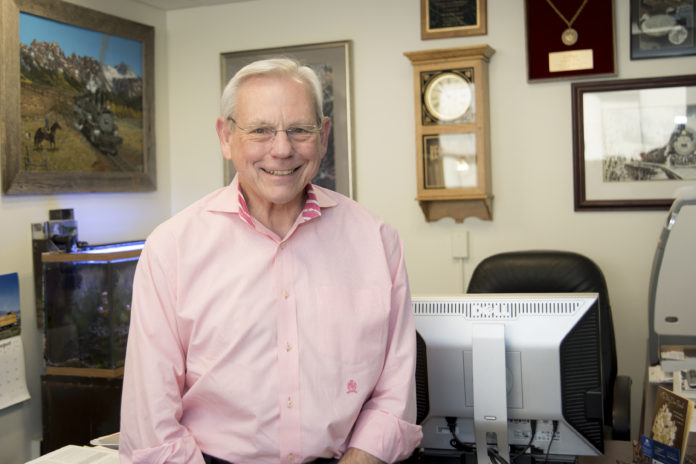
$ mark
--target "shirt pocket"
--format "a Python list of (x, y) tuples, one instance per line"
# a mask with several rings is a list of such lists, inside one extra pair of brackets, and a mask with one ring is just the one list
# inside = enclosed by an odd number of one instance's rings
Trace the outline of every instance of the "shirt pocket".
[(389, 307), (377, 288), (354, 288), (342, 286), (320, 286), (317, 295), (317, 304), (312, 311), (312, 316), (316, 322), (316, 330), (313, 336), (322, 354), (343, 363), (352, 365), (377, 362), (382, 364), (386, 348), (386, 337), (388, 326)]

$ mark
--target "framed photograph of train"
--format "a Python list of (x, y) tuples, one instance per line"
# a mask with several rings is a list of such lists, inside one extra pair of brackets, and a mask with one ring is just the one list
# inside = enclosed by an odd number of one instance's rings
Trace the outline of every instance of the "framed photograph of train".
[(2, 191), (6, 195), (134, 191), (156, 190), (154, 116), (154, 28), (58, 0), (0, 0), (0, 32), (2, 41), (0, 71), (2, 178)]
[(631, 22), (631, 59), (638, 59), (671, 57), (696, 54), (696, 0), (631, 0), (630, 10)]
[[(281, 56), (293, 58), (313, 69), (319, 76), (323, 89), (323, 108), (325, 116), (331, 117), (332, 122), (328, 150), (312, 183), (341, 193), (354, 199), (354, 189), (351, 120), (351, 40), (293, 46), (221, 53), (221, 87), (224, 88), (229, 80), (244, 66), (256, 60)], [(224, 159), (224, 186), (230, 183), (236, 172), (231, 162)]]
[(680, 188), (696, 186), (696, 75), (636, 79), (597, 81), (571, 84), (573, 120), (573, 157), (575, 210), (612, 210), (641, 209), (645, 210), (668, 209)]

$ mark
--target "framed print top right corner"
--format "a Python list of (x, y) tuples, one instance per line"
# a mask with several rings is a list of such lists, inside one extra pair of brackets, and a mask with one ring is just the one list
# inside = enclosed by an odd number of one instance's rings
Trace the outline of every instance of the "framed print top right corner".
[(614, 28), (614, 2), (605, 0), (525, 0), (525, 9), (528, 71), (528, 81), (556, 80), (597, 76), (601, 75), (610, 76), (616, 75), (616, 58)]
[(679, 188), (696, 186), (696, 75), (684, 75), (651, 78), (582, 82), (571, 83), (573, 118), (573, 162), (575, 197), (575, 210), (636, 210), (669, 209)]
[(696, 54), (696, 0), (631, 0), (631, 40), (630, 47), (632, 60), (639, 59), (671, 57)]

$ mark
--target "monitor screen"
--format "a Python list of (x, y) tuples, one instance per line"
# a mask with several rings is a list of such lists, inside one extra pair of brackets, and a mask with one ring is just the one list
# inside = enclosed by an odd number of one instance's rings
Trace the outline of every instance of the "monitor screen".
[[(475, 453), (479, 463), (495, 462), (497, 456), (512, 464), (519, 456), (542, 455), (550, 461), (581, 455), (600, 455), (603, 451), (603, 403), (598, 297), (596, 293), (551, 293), (547, 294), (466, 294), (455, 296), (413, 296), (413, 305), (419, 341), (419, 356), (416, 374), (419, 418), (423, 430), (422, 453), (439, 454)], [(486, 453), (475, 452), (485, 448)]]

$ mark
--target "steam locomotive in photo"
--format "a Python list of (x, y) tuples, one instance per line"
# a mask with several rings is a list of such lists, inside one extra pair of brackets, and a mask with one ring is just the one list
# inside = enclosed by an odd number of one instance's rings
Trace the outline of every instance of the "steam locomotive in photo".
[(124, 141), (118, 134), (118, 128), (115, 122), (115, 118), (106, 101), (104, 93), (99, 89), (94, 92), (89, 91), (79, 96), (73, 97), (74, 127), (84, 135), (87, 139), (104, 154), (117, 155), (119, 146)]

